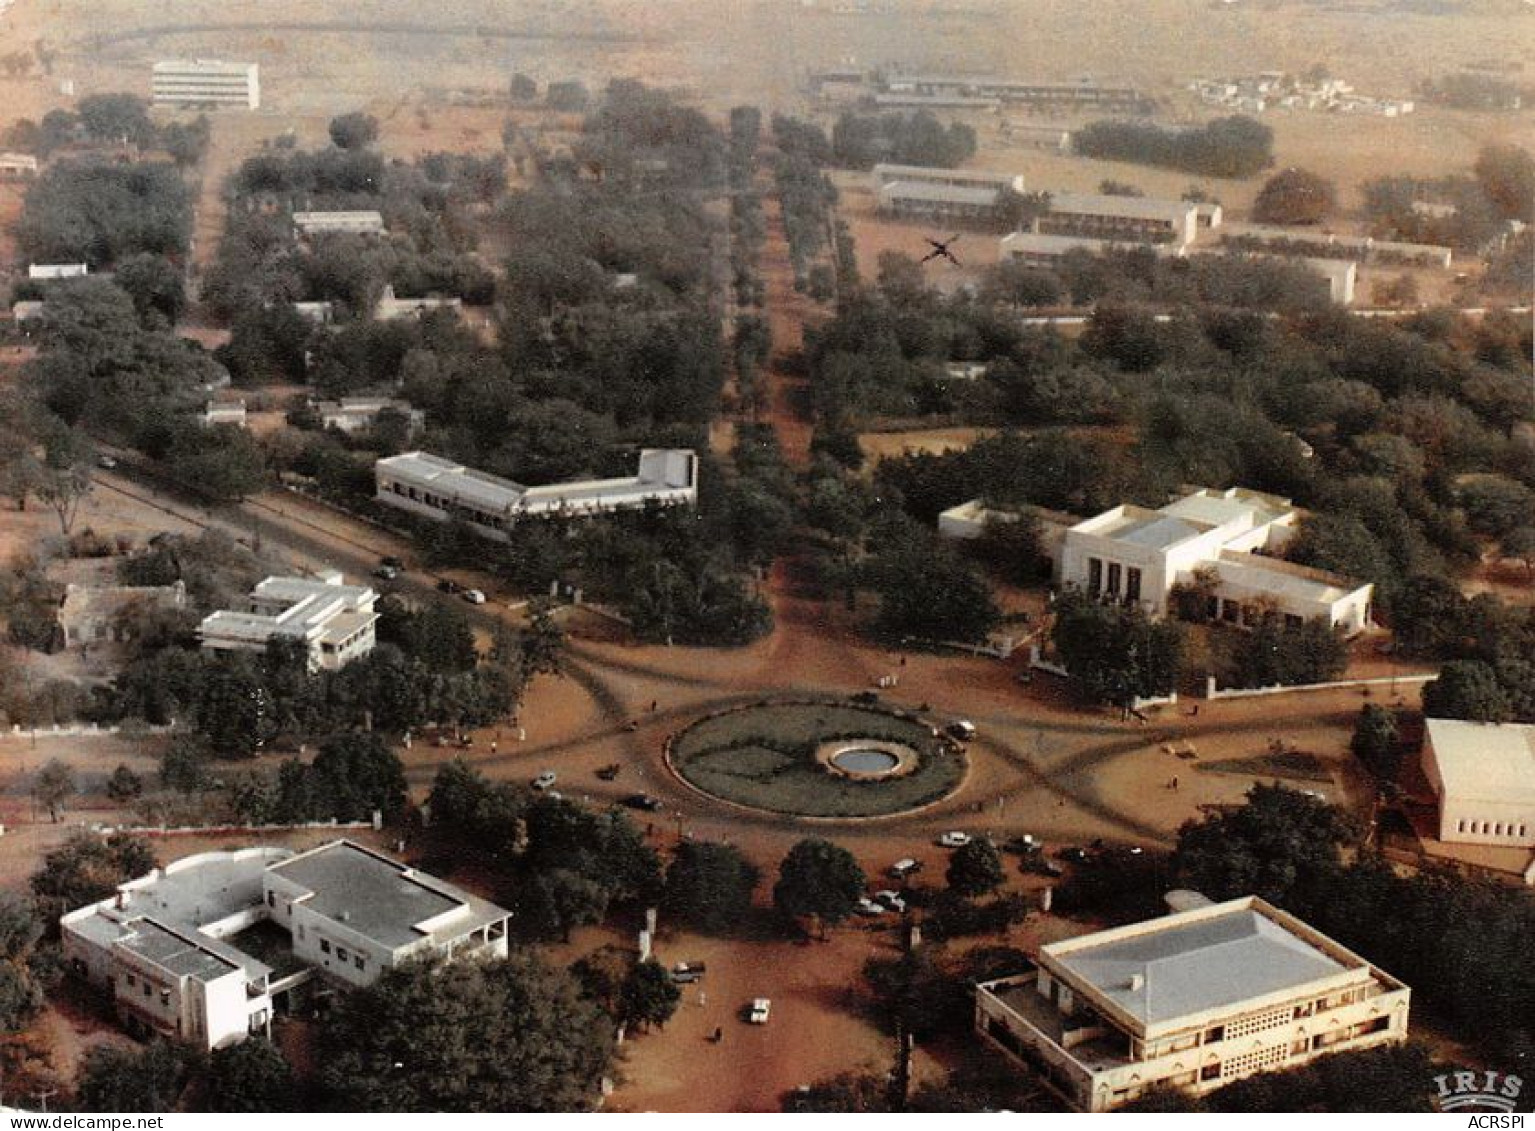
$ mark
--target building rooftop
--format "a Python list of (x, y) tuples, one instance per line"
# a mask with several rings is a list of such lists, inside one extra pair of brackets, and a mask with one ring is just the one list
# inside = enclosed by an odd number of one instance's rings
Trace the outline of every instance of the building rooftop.
[(983, 170), (933, 167), (886, 163), (879, 163), (874, 166), (873, 173), (876, 179), (883, 181), (932, 180), (960, 181), (994, 185), (1011, 184), (1020, 178), (1020, 174)]
[(1182, 518), (1127, 504), (1104, 516), (1090, 519), (1081, 524), (1085, 532), (1126, 543), (1156, 549), (1163, 550), (1208, 532), (1215, 524)]
[[(1137, 241), (1105, 239), (1101, 238), (1029, 232), (1022, 231), (1008, 234), (1001, 239), (1001, 251), (1004, 256), (1012, 253), (1059, 256), (1078, 250), (1094, 254), (1100, 254), (1117, 249), (1130, 249), (1143, 250), (1148, 246)], [(1159, 254), (1164, 253), (1159, 249), (1173, 245), (1153, 245), (1151, 249)]]
[(273, 865), (270, 872), (312, 893), (304, 902), (310, 910), (393, 950), (432, 936), (436, 921), (452, 914), (455, 933), (463, 932), (467, 918), (489, 923), (505, 917), (506, 912), (447, 883), (427, 877), (402, 864), (344, 840), (328, 844)]
[(1256, 590), (1279, 597), (1291, 597), (1302, 601), (1332, 603), (1371, 585), (1277, 558), (1239, 551), (1223, 551), (1216, 567), (1221, 579), (1236, 586)]
[(1446, 791), (1459, 797), (1516, 802), (1523, 799), (1535, 799), (1535, 725), (1510, 723), (1500, 724), (1431, 718), (1424, 720), (1427, 736)]
[(1290, 500), (1245, 488), (1235, 487), (1224, 490), (1200, 487), (1187, 489), (1187, 493), (1160, 509), (1162, 513), (1222, 526), (1236, 519), (1242, 519), (1250, 526), (1264, 525), (1281, 519), (1295, 512)]
[(464, 466), (426, 452), (412, 451), (377, 461), (376, 468), (405, 481), (425, 486), (485, 513), (508, 514), (535, 504), (541, 509), (554, 505), (620, 503), (658, 491), (688, 489), (696, 487), (696, 462), (690, 449), (644, 449), (640, 454), (638, 475), (631, 477), (574, 481), (530, 487)]
[(1195, 208), (1194, 203), (1154, 198), (1091, 194), (1065, 193), (1050, 193), (1051, 211), (1111, 216), (1157, 219), (1183, 223)]
[(141, 918), (126, 924), (126, 933), (119, 938), (118, 945), (176, 976), (193, 978), (200, 981), (213, 981), (243, 968), (243, 964), (232, 961), (213, 951), (206, 940), (174, 930), (151, 919)]
[(982, 187), (900, 180), (887, 182), (880, 187), (880, 197), (895, 199), (918, 200), (988, 207), (996, 203), (1000, 189), (996, 187)]
[(153, 65), (152, 72), (157, 75), (191, 73), (211, 75), (245, 76), (258, 65), (254, 63), (228, 62), (221, 60), (198, 59), (196, 60), (166, 60), (157, 62)]
[(1296, 992), (1366, 964), (1339, 948), (1332, 955), (1282, 921), (1263, 902), (1249, 898), (1184, 912), (1043, 947), (1042, 954), (1083, 986), (1102, 996), (1146, 1029), (1277, 994)]

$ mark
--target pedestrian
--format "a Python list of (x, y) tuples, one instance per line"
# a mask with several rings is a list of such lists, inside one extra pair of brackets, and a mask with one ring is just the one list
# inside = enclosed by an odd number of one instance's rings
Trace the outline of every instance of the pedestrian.
[(705, 1007), (707, 1004), (707, 996), (706, 991), (701, 988), (698, 995), (698, 1003), (700, 1007)]
[(658, 701), (654, 699), (650, 702), (650, 711), (653, 713), (658, 710)]
[(712, 1037), (712, 1041), (717, 1044), (721, 1042), (723, 1038), (723, 1028), (717, 1026)]
[(518, 727), (518, 738), (519, 742), (525, 742), (527, 735), (526, 729), (523, 727)]
[(497, 741), (493, 739), (490, 745), (490, 752), (492, 756), (496, 755), (498, 751), (498, 745)]
[(1176, 791), (1179, 789), (1179, 777), (1175, 775), (1172, 779), (1171, 785), (1173, 790)]

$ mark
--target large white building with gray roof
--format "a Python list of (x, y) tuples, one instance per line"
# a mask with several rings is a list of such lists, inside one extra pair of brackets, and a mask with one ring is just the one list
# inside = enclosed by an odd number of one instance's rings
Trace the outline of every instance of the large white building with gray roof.
[(374, 649), (377, 614), (373, 609), (378, 594), (370, 587), (344, 585), (340, 573), (332, 571), (317, 579), (290, 577), (268, 577), (251, 592), (247, 610), (218, 610), (204, 618), (198, 629), (202, 648), (209, 650), (264, 652), (273, 639), (300, 642), (307, 650), (310, 670), (334, 670)]
[(275, 1002), (316, 977), (345, 986), (368, 986), (387, 970), (413, 958), (506, 957), (508, 912), (489, 902), (348, 840), (338, 840), (299, 854), (274, 846), (193, 855), (119, 886), (115, 895), (60, 917), (63, 953), (70, 970), (110, 994), (123, 1025), (146, 1036), (159, 1035), (210, 1050), (268, 1032)]
[(1403, 1041), (1407, 1036), (1410, 988), (1301, 921), (1253, 896), (1046, 945), (1039, 950), (1036, 970), (977, 986), (975, 1020), (982, 1037), (1034, 1070), (1076, 1109), (1101, 1112), (1129, 1103), (1157, 1084), (1202, 1094), (1256, 1072), (1300, 1065), (1328, 1053)]
[(1422, 755), (1423, 770), (1439, 801), (1438, 839), (1444, 842), (1535, 848), (1535, 724), (1491, 723), (1431, 718), (1425, 720), (1425, 738)]
[(690, 449), (646, 449), (641, 452), (635, 477), (577, 481), (528, 487), (419, 450), (378, 460), (375, 465), (377, 500), (390, 506), (433, 520), (462, 519), (482, 535), (506, 542), (518, 519), (560, 515), (581, 516), (654, 505), (692, 505), (697, 502), (697, 454)]

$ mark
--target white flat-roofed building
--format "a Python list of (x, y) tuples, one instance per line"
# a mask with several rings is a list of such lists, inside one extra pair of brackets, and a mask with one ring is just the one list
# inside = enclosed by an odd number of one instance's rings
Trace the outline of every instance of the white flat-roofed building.
[(348, 211), (301, 211), (293, 213), (293, 221), (296, 231), (305, 236), (334, 233), (382, 235), (386, 230), (382, 214), (376, 210), (352, 210)]
[(0, 154), (0, 180), (20, 180), (34, 178), (39, 172), (38, 157), (28, 154), (5, 152)]
[(155, 63), (152, 70), (152, 101), (159, 105), (200, 106), (239, 105), (255, 111), (260, 105), (259, 65), (255, 63), (227, 62), (219, 60), (168, 60)]
[(1198, 208), (1193, 202), (1099, 194), (1051, 193), (1049, 211), (1035, 219), (1035, 231), (1043, 234), (1072, 235), (1131, 242), (1170, 243), (1181, 246), (1193, 243), (1198, 233)]
[(132, 639), (133, 624), (136, 616), (178, 610), (185, 607), (185, 584), (179, 579), (170, 586), (104, 586), (67, 584), (57, 617), (64, 647), (68, 648), (99, 642), (120, 642)]
[(1007, 188), (1019, 193), (1025, 192), (1023, 175), (983, 170), (959, 169), (881, 163), (875, 165), (871, 175), (872, 186), (876, 192), (885, 185), (899, 182), (956, 187), (976, 187), (997, 190)]
[(1072, 146), (1072, 131), (1068, 126), (1027, 123), (1012, 120), (1002, 122), (1001, 133), (1012, 143), (1060, 153), (1070, 153)]
[(1535, 848), (1535, 724), (1501, 724), (1430, 718), (1425, 720), (1422, 767), (1439, 800), (1439, 841)]
[(410, 452), (382, 459), (375, 464), (376, 496), (382, 503), (435, 520), (462, 519), (484, 535), (505, 541), (519, 519), (556, 515), (582, 516), (651, 505), (694, 505), (697, 500), (697, 455), (690, 449), (644, 449), (640, 454), (638, 472), (634, 477), (568, 482), (531, 488), (424, 452)]
[(459, 297), (429, 296), (400, 298), (396, 295), (392, 285), (386, 285), (375, 308), (374, 314), (377, 319), (384, 321), (407, 317), (420, 317), (429, 311), (443, 309), (459, 311), (463, 304)]
[(929, 94), (884, 92), (873, 95), (873, 102), (878, 107), (901, 108), (915, 108), (995, 111), (1002, 105), (997, 98), (979, 97), (956, 94)]
[(39, 264), (35, 263), (28, 266), (28, 279), (48, 281), (86, 277), (91, 272), (87, 263)]
[(72, 972), (112, 994), (123, 1025), (145, 1036), (157, 1035), (210, 1050), (237, 1043), (254, 1034), (269, 1033), (274, 999), (318, 976), (343, 987), (369, 985), (402, 960), (427, 955), (451, 959), (506, 957), (508, 911), (351, 841), (337, 840), (294, 856), (290, 849), (273, 846), (210, 852), (184, 858), (119, 886), (114, 895), (60, 917), (63, 957)]
[(292, 304), (294, 310), (298, 315), (314, 325), (328, 325), (334, 320), (334, 307), (332, 302), (327, 300), (296, 302)]
[(1101, 255), (1116, 250), (1121, 251), (1149, 247), (1159, 255), (1181, 257), (1186, 254), (1186, 246), (1168, 243), (1147, 244), (1139, 241), (1106, 239), (1081, 236), (1055, 235), (1032, 232), (1013, 232), (1001, 238), (999, 245), (1001, 261), (1037, 266), (1050, 266), (1074, 252)]
[(1032, 505), (1009, 507), (988, 507), (983, 499), (978, 498), (945, 510), (938, 516), (938, 531), (941, 536), (964, 541), (982, 537), (989, 525), (1017, 521), (1022, 516), (1027, 516), (1036, 524), (1040, 555), (1050, 563), (1053, 572), (1060, 558), (1067, 530), (1081, 521), (1080, 517)]
[(243, 428), (247, 426), (247, 411), (246, 402), (242, 399), (231, 401), (208, 401), (203, 412), (199, 416), (200, 422), (206, 427), (221, 425), (230, 425)]
[(13, 321), (19, 324), (38, 321), (47, 316), (47, 302), (42, 300), (20, 300), (12, 303), (11, 312)]
[(1202, 1094), (1257, 1072), (1299, 1066), (1327, 1054), (1406, 1040), (1411, 989), (1298, 919), (1255, 897), (1246, 897), (1042, 946), (1034, 971), (977, 986), (975, 1024), (984, 1039), (1033, 1069), (1077, 1110), (1095, 1112), (1117, 1108), (1158, 1085)]
[(996, 218), (1001, 189), (979, 185), (957, 185), (902, 181), (892, 181), (881, 185), (877, 191), (877, 208), (884, 214), (925, 219), (990, 221)]
[(424, 413), (414, 408), (406, 401), (388, 398), (374, 398), (358, 397), (316, 402), (313, 406), (320, 419), (322, 428), (334, 428), (349, 434), (372, 426), (383, 412), (395, 412), (405, 419), (412, 435), (425, 425)]
[(273, 638), (301, 642), (308, 650), (310, 670), (339, 668), (374, 649), (377, 613), (373, 610), (377, 595), (371, 587), (343, 585), (338, 572), (319, 580), (291, 577), (268, 577), (250, 593), (250, 609), (242, 611), (219, 610), (204, 618), (198, 630), (203, 649), (264, 652)]
[(1336, 305), (1348, 306), (1354, 301), (1357, 278), (1357, 264), (1351, 260), (1307, 257), (1302, 260), (1307, 269), (1320, 276), (1327, 282), (1329, 301)]
[(1216, 583), (1208, 616), (1234, 625), (1251, 625), (1270, 606), (1293, 623), (1325, 617), (1327, 623), (1351, 635), (1367, 627), (1374, 586), (1281, 560), (1277, 556), (1295, 535), (1301, 514), (1287, 499), (1242, 488), (1224, 490), (1197, 488), (1158, 510), (1125, 504), (1074, 525), (1066, 534), (1058, 569), (1058, 582), (1099, 598), (1138, 604), (1152, 615), (1165, 615), (1173, 586), (1193, 582), (1197, 573), (1209, 573)]
[(1207, 230), (1220, 227), (1224, 219), (1224, 211), (1220, 204), (1213, 202), (1195, 202), (1195, 206), (1197, 226), (1201, 229)]
[(341, 840), (304, 852), (270, 866), (264, 876), (266, 907), (274, 920), (291, 934), (295, 958), (345, 983), (358, 986), (370, 985), (386, 971), (415, 957), (506, 957), (508, 911), (353, 842)]

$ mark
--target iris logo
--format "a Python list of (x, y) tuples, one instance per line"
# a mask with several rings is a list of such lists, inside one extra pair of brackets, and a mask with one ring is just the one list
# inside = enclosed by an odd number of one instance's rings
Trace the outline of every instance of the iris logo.
[(1434, 1076), (1439, 1109), (1446, 1112), (1465, 1110), (1493, 1110), (1511, 1113), (1520, 1095), (1523, 1083), (1519, 1076), (1489, 1070), (1480, 1072), (1462, 1071)]

